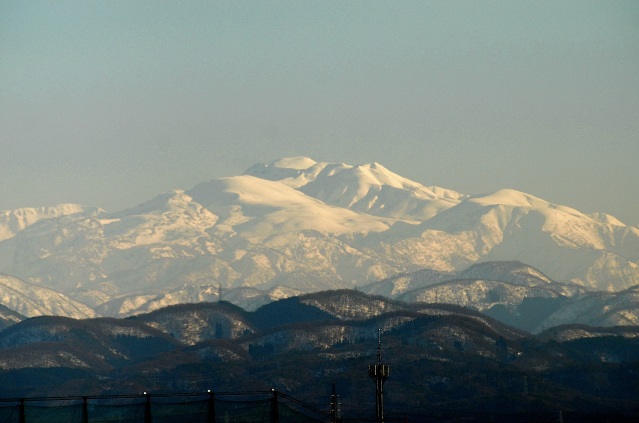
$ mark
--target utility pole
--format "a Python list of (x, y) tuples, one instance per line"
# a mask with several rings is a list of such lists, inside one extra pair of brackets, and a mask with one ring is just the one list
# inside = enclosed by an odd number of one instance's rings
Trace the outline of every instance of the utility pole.
[(369, 376), (375, 381), (376, 389), (376, 423), (383, 423), (384, 419), (383, 406), (383, 385), (390, 374), (390, 366), (387, 364), (382, 364), (381, 332), (381, 329), (378, 329), (378, 341), (377, 364), (369, 365)]

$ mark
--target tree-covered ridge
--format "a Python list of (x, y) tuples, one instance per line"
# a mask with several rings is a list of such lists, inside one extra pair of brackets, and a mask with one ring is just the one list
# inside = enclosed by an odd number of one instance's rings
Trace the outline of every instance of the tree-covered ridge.
[(639, 327), (597, 328), (580, 325), (563, 326), (535, 335), (505, 325), (477, 311), (453, 305), (411, 304), (346, 289), (305, 295), (276, 302), (250, 313), (225, 302), (173, 306), (133, 318), (79, 320), (55, 317), (39, 317), (26, 320), (0, 332), (0, 395), (94, 395), (107, 393), (237, 391), (274, 388), (322, 408), (326, 402), (328, 388), (335, 381), (345, 411), (364, 412), (374, 399), (374, 386), (367, 376), (367, 366), (375, 361), (378, 328), (382, 330), (383, 360), (391, 366), (391, 375), (386, 384), (386, 401), (389, 411), (412, 413), (439, 407), (522, 412), (533, 406), (540, 410), (579, 410), (635, 412), (639, 389), (635, 376), (639, 370)]

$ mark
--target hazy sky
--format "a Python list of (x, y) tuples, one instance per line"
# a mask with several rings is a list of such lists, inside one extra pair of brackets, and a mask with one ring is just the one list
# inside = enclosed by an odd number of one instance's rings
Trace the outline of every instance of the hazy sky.
[(586, 212), (607, 212), (632, 225), (639, 225), (639, 1), (514, 1), (210, 1), (0, 1), (0, 210), (74, 202), (115, 211), (138, 204), (170, 189), (187, 189), (214, 178), (239, 174), (253, 164), (287, 156), (305, 155), (320, 161), (358, 164), (376, 161), (395, 172), (426, 185), (437, 185), (472, 195), (511, 187)]

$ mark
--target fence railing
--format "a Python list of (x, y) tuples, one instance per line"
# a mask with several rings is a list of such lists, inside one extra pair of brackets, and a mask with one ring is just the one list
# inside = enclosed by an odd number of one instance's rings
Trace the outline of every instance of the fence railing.
[(8, 399), (0, 400), (0, 423), (149, 423), (298, 423), (329, 422), (330, 414), (277, 391), (273, 390), (238, 393), (224, 392), (218, 393), (210, 392), (199, 394), (153, 394), (69, 397), (27, 398)]
[[(341, 418), (275, 390), (270, 391), (216, 392), (173, 394), (153, 394), (94, 396), (24, 398), (0, 399), (0, 423), (318, 423), (375, 423), (375, 418)], [(563, 421), (567, 423), (636, 422), (637, 413), (597, 413), (559, 412), (555, 413), (531, 412), (525, 413), (475, 412), (461, 409), (447, 410), (433, 408), (417, 414), (409, 412), (400, 418), (385, 418), (384, 422), (438, 423), (448, 422), (511, 422), (533, 423)]]

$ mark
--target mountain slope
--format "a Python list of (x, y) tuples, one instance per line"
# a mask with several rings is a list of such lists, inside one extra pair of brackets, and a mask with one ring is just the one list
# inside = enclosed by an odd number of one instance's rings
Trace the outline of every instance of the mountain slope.
[(1, 331), (21, 321), (26, 319), (26, 317), (21, 315), (18, 313), (3, 305), (0, 305), (0, 331)]
[[(116, 366), (146, 359), (163, 351), (170, 351), (180, 344), (173, 338), (144, 324), (133, 321), (101, 318), (102, 319), (79, 320), (61, 317), (41, 316), (25, 320), (0, 332), (0, 350), (5, 361), (0, 361), (0, 367), (6, 369), (32, 367), (69, 367), (92, 368), (96, 365), (99, 370), (111, 370)], [(32, 346), (33, 350), (39, 350), (44, 354), (38, 358), (28, 359), (24, 356), (21, 362), (13, 352), (29, 350), (28, 346)], [(70, 350), (75, 351), (68, 354), (49, 353), (49, 351)], [(44, 361), (43, 356), (48, 357)]]
[(456, 206), (443, 212), (423, 223), (424, 230), (422, 237), (432, 234), (442, 239), (441, 233), (447, 234), (443, 238), (447, 243), (453, 245), (461, 239), (473, 248), (466, 251), (468, 262), (483, 261), (505, 261), (520, 260), (542, 270), (554, 280), (569, 281), (593, 288), (607, 290), (614, 290), (639, 284), (639, 266), (635, 260), (639, 246), (639, 229), (625, 226), (608, 215), (586, 215), (568, 207), (555, 205), (527, 194), (512, 190), (500, 190), (494, 194), (466, 199)]
[(0, 241), (11, 238), (17, 233), (29, 226), (43, 219), (47, 219), (84, 212), (92, 212), (96, 213), (100, 210), (89, 208), (75, 204), (62, 204), (54, 207), (22, 208), (14, 210), (0, 211)]
[[(0, 300), (4, 306), (18, 313), (23, 316), (30, 317), (50, 315), (62, 316), (76, 318), (90, 318), (96, 316), (95, 312), (87, 306), (50, 289), (28, 283), (8, 275), (0, 274)], [(11, 317), (16, 323), (23, 319), (15, 315)]]
[(254, 324), (244, 310), (225, 302), (213, 303), (188, 304), (163, 308), (150, 313), (130, 318), (129, 320), (143, 322), (149, 326), (159, 330), (187, 345), (193, 345), (208, 339), (236, 339), (244, 335), (255, 332)]
[(541, 330), (564, 324), (577, 323), (593, 326), (609, 327), (620, 326), (632, 326), (639, 325), (639, 287), (634, 287), (623, 291), (615, 293), (598, 292), (586, 293), (576, 296), (568, 303), (547, 317), (537, 330)]

